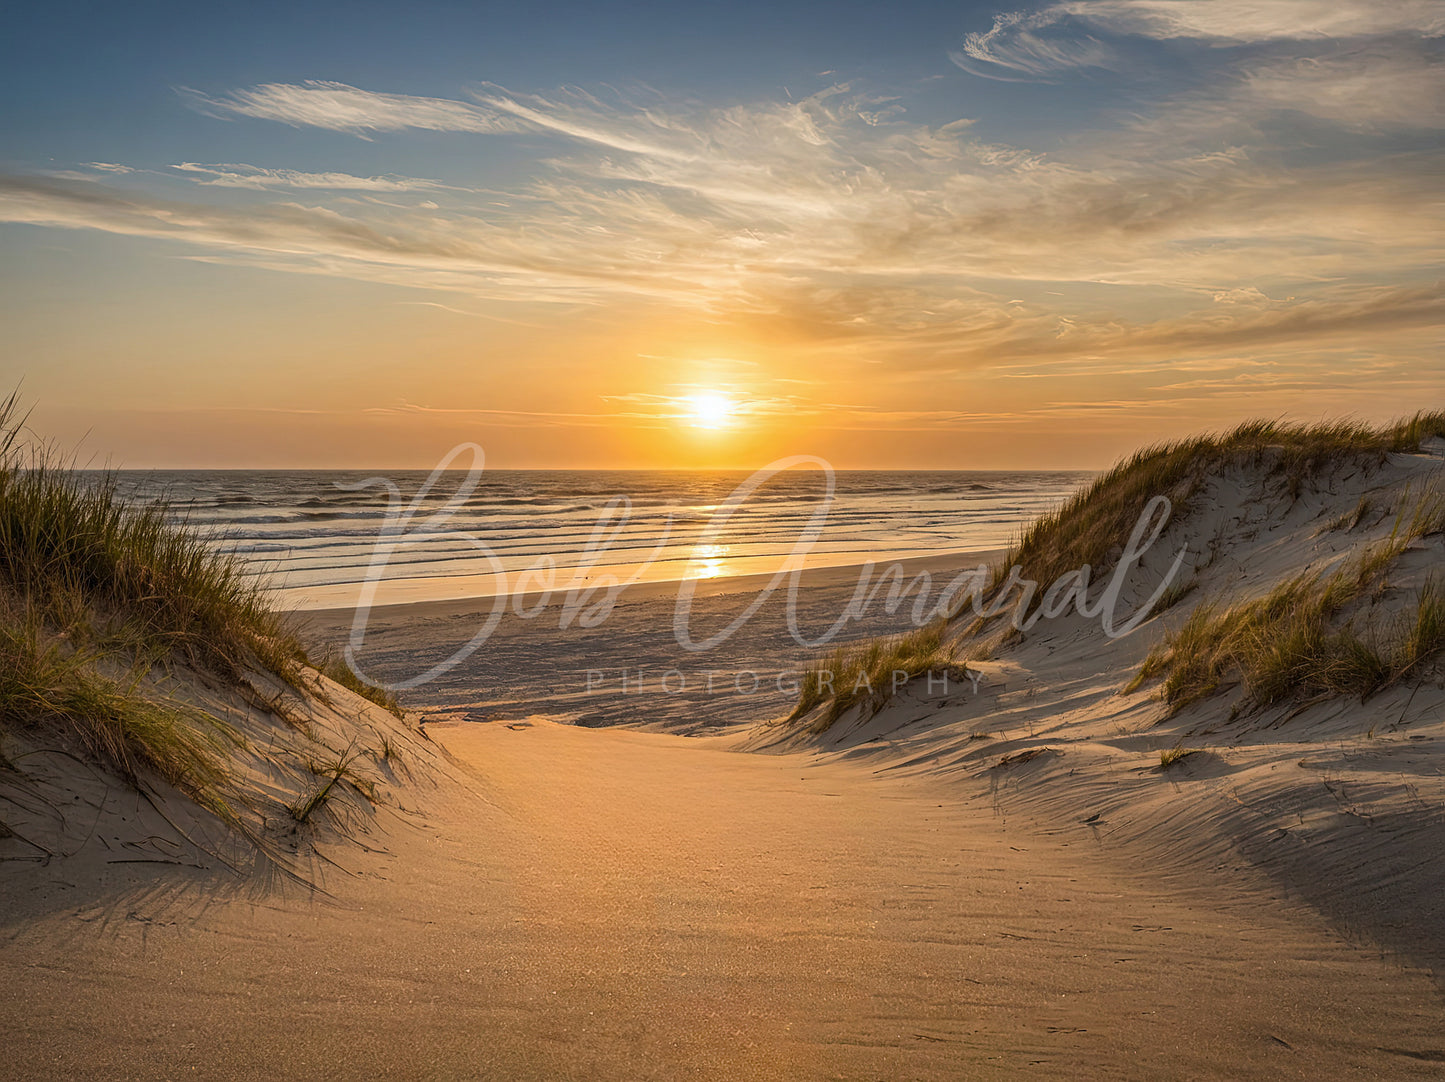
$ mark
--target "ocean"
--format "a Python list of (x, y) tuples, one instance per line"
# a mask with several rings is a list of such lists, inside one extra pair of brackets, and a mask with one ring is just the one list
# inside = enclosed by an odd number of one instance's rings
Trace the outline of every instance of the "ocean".
[(236, 553), (285, 609), (353, 607), (369, 578), (374, 582), (373, 604), (483, 597), (615, 580), (654, 582), (717, 578), (776, 570), (812, 528), (814, 539), (800, 559), (808, 568), (1002, 548), (1032, 519), (1062, 502), (1093, 475), (1074, 471), (838, 472), (830, 500), (827, 477), (816, 468), (798, 468), (766, 479), (738, 498), (755, 476), (744, 471), (488, 471), (468, 481), (467, 472), (225, 471), (121, 471), (121, 490), (136, 500), (165, 500), (172, 517), (200, 530), (216, 548)]

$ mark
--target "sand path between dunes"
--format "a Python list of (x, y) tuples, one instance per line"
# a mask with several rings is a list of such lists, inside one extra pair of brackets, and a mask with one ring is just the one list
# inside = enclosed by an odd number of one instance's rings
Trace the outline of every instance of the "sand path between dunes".
[(1434, 981), (1342, 941), (1316, 917), (1244, 877), (1207, 883), (1116, 867), (1097, 848), (1027, 832), (1000, 817), (984, 792), (876, 775), (860, 764), (728, 752), (720, 741), (537, 723), (445, 726), (434, 734), (476, 774), (418, 826), (397, 827), (386, 841), (392, 853), (357, 859), (354, 876), (330, 878), (335, 903), (234, 897), (208, 900), (153, 890), (155, 870), (128, 866), (103, 905), (62, 906), (55, 891), (6, 879), (0, 981), (7, 1078), (179, 1078), (809, 1079), (1438, 1077), (1445, 1055), (1445, 1003)]

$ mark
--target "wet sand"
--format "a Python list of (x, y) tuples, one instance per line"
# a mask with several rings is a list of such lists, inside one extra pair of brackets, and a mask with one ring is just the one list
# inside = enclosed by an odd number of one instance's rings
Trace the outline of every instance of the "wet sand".
[[(601, 622), (585, 627), (586, 604), (564, 626), (566, 597), (557, 594), (544, 606), (532, 595), (506, 607), (504, 616), (481, 647), (450, 670), (403, 693), (407, 703), (433, 719), (515, 719), (537, 714), (585, 726), (621, 725), (692, 734), (786, 714), (795, 703), (797, 671), (844, 641), (912, 629), (917, 590), (888, 613), (886, 584), (859, 620), (848, 620), (829, 642), (816, 648), (799, 643), (789, 628), (788, 587), (782, 583), (733, 635), (704, 651), (680, 646), (676, 632), (679, 583), (655, 583), (626, 587)], [(489, 598), (378, 607), (369, 613), (359, 662), (365, 673), (391, 681), (407, 681), (462, 649), (486, 623), (495, 601)], [(800, 635), (807, 642), (818, 642), (840, 619), (858, 589), (861, 567), (849, 566), (804, 571), (793, 610)], [(771, 575), (699, 580), (686, 627), (692, 642), (702, 642), (724, 630), (761, 595)], [(899, 561), (905, 583), (927, 574), (927, 610), (956, 576), (1002, 556), (999, 550)], [(319, 646), (344, 646), (352, 628), (354, 609), (300, 613), (308, 637)], [(887, 564), (877, 567), (867, 585), (874, 587)], [(517, 611), (538, 611), (532, 618), (519, 617)]]

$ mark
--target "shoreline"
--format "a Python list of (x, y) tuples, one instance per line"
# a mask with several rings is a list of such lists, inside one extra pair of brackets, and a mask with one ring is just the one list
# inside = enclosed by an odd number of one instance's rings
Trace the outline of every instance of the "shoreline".
[[(679, 610), (676, 583), (636, 583), (579, 610), (563, 593), (380, 606), (355, 652), (360, 669), (402, 689), (409, 714), (369, 703), (316, 669), (229, 691), (204, 671), (166, 670), (168, 701), (202, 705), (232, 746), (224, 796), (246, 815), (229, 848), (206, 847), (191, 771), (164, 786), (104, 772), (28, 730), (1, 749), (9, 792), (0, 865), (0, 997), (21, 1077), (173, 1077), (197, 1066), (217, 1077), (315, 1077), (357, 1066), (376, 1076), (640, 1079), (907, 1077), (1253, 1078), (1438, 1076), (1445, 1002), (1445, 869), (1436, 858), (1445, 788), (1445, 602), (1437, 585), (1445, 539), (1437, 444), (1341, 470), (1331, 462), (1291, 493), (1268, 446), (1241, 468), (1215, 471), (1117, 590), (1131, 610), (1154, 605), (1174, 567), (1187, 566), (1171, 602), (1120, 634), (1084, 606), (1062, 607), (1010, 637), (960, 619), (957, 638), (866, 643), (932, 617), (941, 591), (997, 554), (972, 550), (902, 560), (903, 579), (928, 574), (928, 594), (854, 607), (860, 563), (799, 571), (799, 589), (764, 598), (771, 575), (698, 579), (691, 607)], [(1331, 653), (1280, 652), (1298, 642), (1330, 644), (1336, 615), (1405, 678), (1328, 698), (1249, 700), (1251, 674), (1337, 673)], [(728, 680), (815, 664), (843, 645), (839, 673), (880, 677), (864, 692), (846, 682), (794, 718), (799, 689)], [(1182, 666), (1228, 653), (1215, 686), (1181, 703), (1149, 662), (1163, 649)], [(1296, 612), (1246, 625), (1258, 658), (1208, 621), (1216, 603), (1247, 615), (1266, 597)], [(1112, 531), (1068, 525), (1057, 563), (1104, 567)], [(1125, 522), (1138, 487), (1125, 476), (1079, 513)], [(307, 622), (318, 647), (349, 640), (354, 612), (337, 608)], [(940, 679), (966, 658), (965, 680)]]
[[(545, 591), (530, 591), (519, 594), (488, 594), (448, 599), (421, 600), (374, 605), (370, 610), (369, 624), (435, 619), (479, 613), (495, 604), (497, 598), (507, 598), (509, 608), (530, 609), (542, 596)], [(897, 563), (903, 570), (905, 582), (924, 571), (935, 577), (934, 588), (940, 575), (974, 569), (980, 564), (991, 564), (1008, 553), (1008, 547), (978, 550), (962, 550), (876, 562), (874, 567), (885, 568)], [(693, 579), (697, 598), (713, 598), (762, 589), (776, 572), (766, 572)], [(801, 572), (800, 590), (834, 589), (857, 583), (866, 562), (808, 567)], [(284, 611), (308, 628), (333, 629), (350, 625), (355, 605), (289, 609)], [(686, 579), (677, 579), (637, 582), (618, 590), (618, 599), (633, 602), (655, 601), (668, 596), (675, 597)], [(558, 587), (543, 609), (564, 604), (569, 588)], [(590, 588), (586, 583), (573, 589), (586, 590)]]

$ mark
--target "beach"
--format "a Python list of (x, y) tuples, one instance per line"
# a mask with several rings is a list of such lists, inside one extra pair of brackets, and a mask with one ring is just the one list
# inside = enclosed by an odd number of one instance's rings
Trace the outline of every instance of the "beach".
[(555, 1079), (1176, 1078), (1438, 1077), (1444, 1008), (1436, 983), (1334, 933), (1315, 913), (1243, 866), (1160, 873), (1122, 859), (1078, 821), (1032, 827), (999, 810), (986, 782), (947, 785), (877, 776), (869, 765), (733, 753), (726, 740), (579, 728), (541, 722), (436, 725), (436, 738), (456, 756), (464, 782), (387, 826), (384, 852), (351, 853), (316, 900), (257, 896), (198, 872), (157, 881), (128, 866), (101, 895), (76, 900), (60, 882), (7, 898), (0, 1001), (10, 1024), (9, 1078), (318, 1077)]
[[(422, 603), (302, 612), (290, 654), (316, 667), (226, 680), (194, 663), (155, 677), (155, 688), (214, 719), (234, 751), (215, 791), (195, 788), (184, 759), (172, 782), (127, 782), (24, 730), (7, 741), (0, 871), (0, 995), (13, 1077), (764, 1079), (988, 1078), (1219, 1079), (1437, 1077), (1445, 1058), (1445, 945), (1439, 853), (1445, 723), (1435, 571), (1445, 538), (1439, 467), (1445, 440), (1406, 433), (1403, 451), (1322, 464), (1291, 492), (1289, 448), (1271, 430), (1167, 451), (1106, 476), (1005, 553), (979, 548), (870, 565), (814, 566), (792, 579), (742, 575)], [(958, 583), (998, 583), (1011, 559), (1045, 570), (1098, 565), (1087, 606), (1049, 586), (1037, 620), (984, 613)], [(406, 710), (334, 662), (359, 627), (353, 658), (365, 676), (399, 688)], [(836, 669), (827, 693), (800, 697), (801, 674), (818, 665)], [(1342, 650), (1383, 660), (1339, 674)], [(1289, 680), (1266, 683), (1285, 656)]]
[(1445, 361), (1445, 0), (1042, 0), (1036, 3), (470, 3), (100, 4), (18, 0), (1, 33), (0, 359), (0, 1082), (462, 1082), (1366, 1082), (1445, 1078)]

